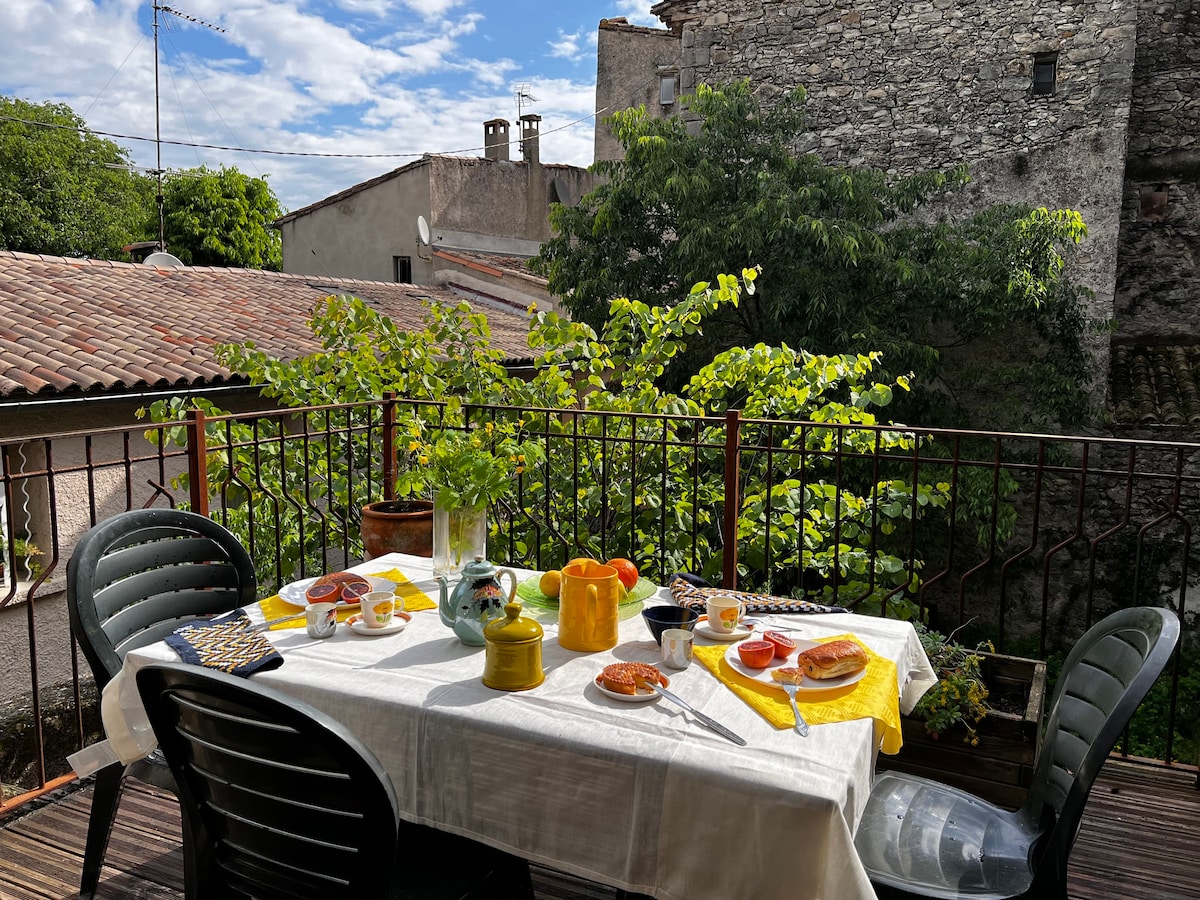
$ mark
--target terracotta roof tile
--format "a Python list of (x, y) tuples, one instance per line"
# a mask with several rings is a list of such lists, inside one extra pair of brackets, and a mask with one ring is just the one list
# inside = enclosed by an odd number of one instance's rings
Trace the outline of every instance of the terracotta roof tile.
[[(233, 373), (215, 363), (213, 346), (250, 340), (267, 353), (287, 359), (318, 350), (319, 344), (306, 324), (314, 303), (333, 293), (355, 294), (404, 329), (421, 326), (424, 299), (460, 303), (462, 298), (443, 288), (213, 267), (158, 268), (119, 262), (58, 258), (0, 251), (0, 400), (67, 391), (137, 390), (156, 385), (200, 386), (231, 381)], [(487, 313), (494, 343), (514, 361), (529, 359), (526, 316), (488, 307)]]
[(1158, 425), (1200, 427), (1200, 343), (1193, 338), (1174, 340), (1167, 338), (1159, 341), (1114, 339), (1111, 346), (1109, 389), (1109, 407), (1117, 424)]

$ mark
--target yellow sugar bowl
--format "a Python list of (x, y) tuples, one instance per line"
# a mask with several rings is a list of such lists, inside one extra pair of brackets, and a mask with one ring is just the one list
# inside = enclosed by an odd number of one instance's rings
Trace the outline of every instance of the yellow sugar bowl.
[(535, 621), (521, 616), (522, 604), (513, 599), (504, 606), (505, 618), (491, 620), (484, 629), (485, 647), (485, 663), (482, 681), (484, 685), (497, 690), (516, 691), (531, 689), (543, 683), (545, 676), (542, 666), (543, 627)]

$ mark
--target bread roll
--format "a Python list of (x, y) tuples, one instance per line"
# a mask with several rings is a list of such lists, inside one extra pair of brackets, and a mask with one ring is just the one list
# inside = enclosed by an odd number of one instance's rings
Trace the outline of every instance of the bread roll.
[(869, 659), (865, 651), (857, 642), (849, 640), (838, 640), (822, 644), (798, 654), (796, 662), (808, 677), (816, 679), (830, 679), (855, 673), (865, 668)]

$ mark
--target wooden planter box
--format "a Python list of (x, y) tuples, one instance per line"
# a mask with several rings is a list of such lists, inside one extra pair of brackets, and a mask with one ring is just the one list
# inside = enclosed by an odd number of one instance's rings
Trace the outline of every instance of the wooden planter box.
[(894, 756), (879, 755), (878, 767), (923, 776), (967, 790), (1000, 806), (1016, 808), (1023, 802), (1033, 777), (1045, 702), (1046, 670), (1044, 661), (980, 652), (982, 677), (989, 691), (989, 703), (1006, 708), (1011, 706), (1024, 711), (1008, 712), (998, 708), (977, 725), (978, 746), (966, 744), (957, 730), (934, 738), (926, 732), (924, 721), (902, 716), (903, 746), (900, 753)]

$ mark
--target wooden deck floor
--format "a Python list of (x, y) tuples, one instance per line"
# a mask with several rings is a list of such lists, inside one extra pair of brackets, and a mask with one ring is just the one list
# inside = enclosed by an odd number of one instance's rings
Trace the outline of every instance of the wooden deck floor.
[[(1069, 900), (1200, 900), (1200, 792), (1194, 789), (1195, 774), (1167, 771), (1110, 761), (1093, 791), (1072, 859)], [(0, 823), (0, 900), (65, 900), (76, 897), (91, 789), (66, 790), (16, 819)], [(123, 797), (98, 897), (108, 900), (178, 900), (182, 899), (179, 811), (174, 797), (131, 781)], [(614, 890), (536, 867), (533, 874), (539, 900), (613, 900)]]

